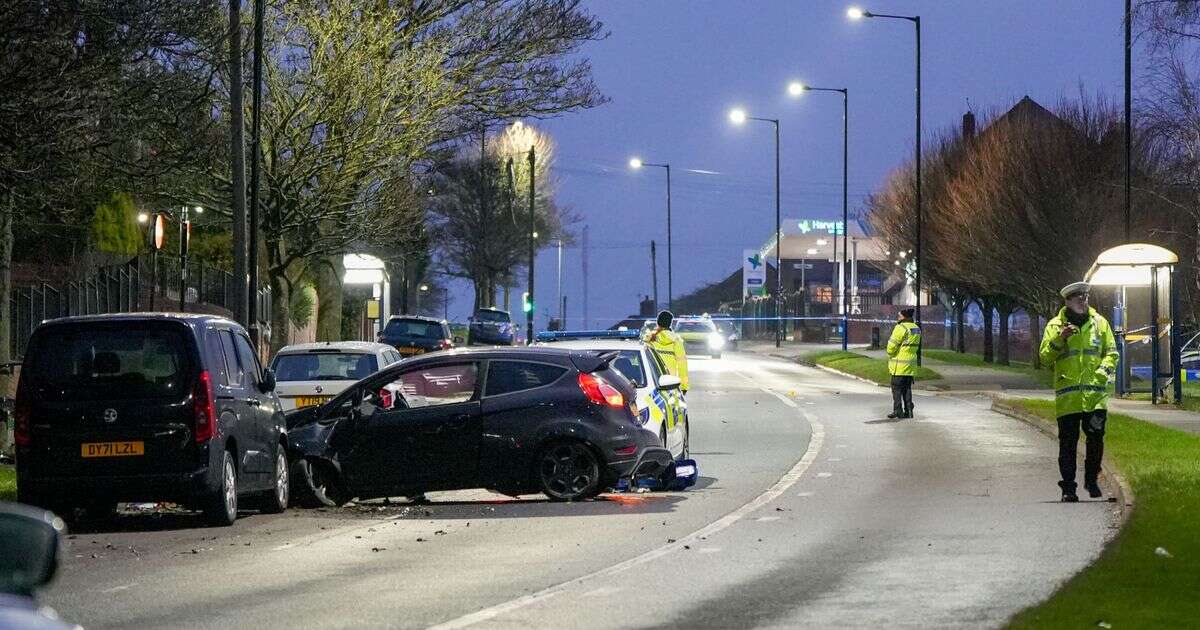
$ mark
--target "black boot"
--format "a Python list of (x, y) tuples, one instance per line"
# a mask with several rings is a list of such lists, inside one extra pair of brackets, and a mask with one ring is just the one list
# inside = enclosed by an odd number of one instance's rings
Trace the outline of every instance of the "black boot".
[(1088, 492), (1091, 498), (1101, 498), (1103, 495), (1103, 493), (1095, 480), (1085, 482), (1085, 488)]
[(893, 419), (902, 418), (904, 414), (896, 412), (894, 412), (887, 415), (888, 420), (889, 419)]
[(1062, 481), (1058, 483), (1062, 491), (1062, 497), (1061, 501), (1071, 503), (1080, 501), (1076, 493), (1076, 482), (1070, 482)]

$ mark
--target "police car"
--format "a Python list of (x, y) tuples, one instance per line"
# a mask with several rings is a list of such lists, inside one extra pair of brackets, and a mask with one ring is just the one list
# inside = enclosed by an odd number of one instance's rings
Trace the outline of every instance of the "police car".
[(644, 427), (658, 434), (664, 445), (677, 461), (689, 458), (689, 430), (686, 406), (679, 389), (681, 382), (677, 375), (669, 374), (657, 352), (639, 341), (639, 330), (619, 330), (615, 331), (540, 331), (535, 339), (540, 344), (552, 344), (557, 348), (620, 353), (610, 365), (631, 381), (636, 389), (639, 418)]

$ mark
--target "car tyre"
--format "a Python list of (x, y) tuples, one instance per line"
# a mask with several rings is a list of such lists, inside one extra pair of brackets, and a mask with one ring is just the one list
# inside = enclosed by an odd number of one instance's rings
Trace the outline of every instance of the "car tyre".
[(537, 480), (542, 491), (551, 501), (562, 502), (578, 501), (591, 498), (600, 493), (602, 480), (600, 462), (594, 451), (587, 445), (578, 441), (561, 441), (552, 443), (543, 448), (537, 457)]
[(232, 453), (227, 450), (223, 452), (218, 491), (207, 499), (203, 508), (204, 515), (211, 524), (218, 526), (228, 526), (233, 524), (237, 517), (238, 500), (237, 495), (237, 476)]
[(315, 465), (305, 458), (297, 458), (291, 465), (290, 479), (293, 504), (305, 508), (338, 507), (345, 504), (349, 499), (336, 481), (335, 477), (322, 465)]
[(284, 446), (280, 444), (277, 448), (275, 467), (273, 474), (274, 483), (272, 489), (263, 494), (260, 499), (260, 508), (263, 513), (276, 514), (284, 512), (289, 505), (291, 488), (291, 471)]

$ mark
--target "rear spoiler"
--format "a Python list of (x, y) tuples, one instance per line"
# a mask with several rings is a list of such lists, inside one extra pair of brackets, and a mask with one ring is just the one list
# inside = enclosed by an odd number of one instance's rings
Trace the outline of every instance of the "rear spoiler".
[(581, 373), (592, 373), (607, 368), (610, 363), (620, 355), (619, 351), (605, 351), (603, 352), (588, 352), (572, 353), (570, 357), (573, 364)]

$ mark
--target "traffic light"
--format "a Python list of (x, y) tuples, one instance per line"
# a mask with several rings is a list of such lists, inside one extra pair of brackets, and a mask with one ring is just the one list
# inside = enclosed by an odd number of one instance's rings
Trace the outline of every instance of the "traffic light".
[(528, 313), (533, 312), (534, 308), (533, 300), (532, 301), (528, 292), (524, 292), (522, 296), (522, 304), (523, 312)]

